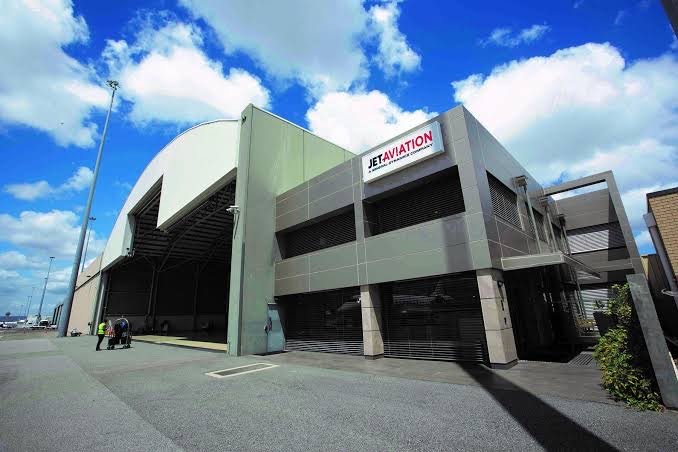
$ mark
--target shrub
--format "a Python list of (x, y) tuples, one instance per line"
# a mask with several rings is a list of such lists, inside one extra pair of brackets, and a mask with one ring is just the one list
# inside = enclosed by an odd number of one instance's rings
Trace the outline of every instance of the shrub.
[(614, 318), (616, 326), (608, 330), (595, 347), (594, 356), (602, 371), (603, 386), (615, 400), (621, 400), (634, 407), (640, 409), (660, 410), (661, 408), (657, 385), (638, 319), (632, 304), (629, 286), (626, 284), (613, 286), (614, 296), (609, 302), (606, 312)]

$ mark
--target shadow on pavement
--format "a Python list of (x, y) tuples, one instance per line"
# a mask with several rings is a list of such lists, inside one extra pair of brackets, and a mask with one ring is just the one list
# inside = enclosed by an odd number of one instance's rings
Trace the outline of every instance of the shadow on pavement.
[(487, 373), (475, 372), (465, 368), (468, 374), (484, 389), (542, 446), (547, 450), (581, 450), (614, 451), (619, 450), (555, 409), (534, 395), (526, 391), (494, 372), (489, 379)]

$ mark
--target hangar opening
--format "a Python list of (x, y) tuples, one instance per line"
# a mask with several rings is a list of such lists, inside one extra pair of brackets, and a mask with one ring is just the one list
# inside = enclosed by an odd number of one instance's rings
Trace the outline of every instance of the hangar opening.
[(234, 216), (226, 210), (234, 204), (236, 183), (234, 179), (214, 193), (193, 210), (177, 221), (167, 230), (158, 230), (157, 225), (161, 194), (160, 187), (151, 192), (145, 203), (131, 214), (134, 218), (134, 232), (132, 244), (128, 257), (110, 270), (105, 296), (105, 315), (107, 319), (123, 316), (129, 319), (134, 334), (163, 334), (186, 337), (195, 340), (226, 343), (231, 256)]

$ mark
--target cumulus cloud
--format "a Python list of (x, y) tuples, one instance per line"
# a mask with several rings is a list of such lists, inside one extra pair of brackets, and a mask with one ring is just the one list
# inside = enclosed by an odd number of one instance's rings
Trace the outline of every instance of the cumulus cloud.
[(47, 133), (61, 146), (73, 145), (86, 147), (94, 144), (98, 128), (90, 119), (91, 114), (97, 109), (106, 107), (109, 93), (95, 82), (96, 78), (91, 68), (77, 61), (65, 51), (64, 47), (87, 43), (89, 37), (87, 24), (81, 16), (74, 16), (72, 4), (69, 0), (11, 0), (3, 3), (3, 11), (0, 15), (0, 46), (3, 50), (2, 76), (0, 80), (0, 123), (28, 126)]
[(408, 43), (405, 35), (399, 30), (397, 21), (400, 15), (400, 10), (398, 6), (399, 1), (391, 1), (386, 3), (372, 6), (369, 11), (369, 18), (370, 26), (378, 39), (378, 53), (376, 57), (377, 64), (388, 77), (392, 76), (399, 73), (410, 72), (420, 68), (421, 56), (414, 51)]
[(489, 75), (477, 74), (452, 83), (455, 100), (462, 103), (543, 183), (549, 184), (561, 178), (567, 179), (613, 169), (629, 218), (637, 234), (643, 231), (642, 215), (645, 211), (645, 193), (675, 185), (678, 181), (678, 87), (675, 81), (678, 76), (678, 60), (675, 55), (667, 54), (652, 58), (627, 62), (616, 48), (608, 44), (590, 44), (560, 50), (549, 56), (514, 61), (495, 67)]
[(436, 114), (419, 109), (412, 111), (403, 110), (400, 106), (391, 101), (387, 95), (377, 90), (367, 92), (334, 92), (326, 94), (307, 112), (306, 117), (310, 130), (327, 139), (355, 153), (361, 153), (387, 139), (419, 124)]
[(215, 0), (180, 0), (181, 4), (188, 9), (194, 17), (202, 19), (213, 28), (227, 54), (243, 51), (252, 57), (267, 73), (280, 80), (296, 80), (317, 94), (330, 90), (348, 89), (355, 81), (364, 79), (367, 74), (365, 56), (359, 45), (367, 23), (367, 14), (360, 0), (349, 0), (334, 2), (295, 0), (283, 2), (269, 2), (257, 6), (248, 0), (234, 0), (226, 2)]
[(181, 4), (196, 18), (202, 19), (215, 31), (226, 54), (233, 54), (240, 51), (247, 54), (274, 79), (281, 81), (296, 81), (305, 87), (315, 99), (329, 92), (362, 89), (369, 74), (365, 45), (377, 44), (377, 53), (375, 59), (376, 64), (388, 76), (411, 71), (419, 68), (421, 58), (410, 46), (405, 35), (399, 30), (397, 22), (400, 12), (398, 0), (374, 5), (368, 11), (361, 0), (347, 0), (336, 2), (293, 0), (282, 2), (271, 2), (258, 6), (247, 0), (235, 0), (224, 2), (217, 0), (180, 0)]
[[(52, 256), (59, 258), (72, 258), (76, 250), (80, 229), (80, 219), (73, 211), (54, 210), (47, 212), (24, 211), (17, 216), (6, 214), (0, 214), (0, 241), (6, 242), (16, 247), (22, 247), (39, 252), (43, 255)], [(88, 249), (95, 254), (101, 251), (106, 242), (99, 238), (93, 229)]]
[(37, 259), (33, 257), (30, 258), (23, 254), (14, 250), (0, 253), (0, 269), (12, 271), (27, 269), (33, 269), (42, 268), (43, 264)]
[(210, 59), (202, 49), (203, 41), (202, 32), (195, 26), (160, 17), (160, 21), (149, 19), (145, 21), (132, 42), (124, 40), (109, 41), (103, 54), (111, 75), (121, 82), (120, 97), (132, 103), (129, 119), (140, 126), (150, 122), (163, 122), (183, 124), (195, 123), (219, 117), (238, 118), (242, 110), (247, 104), (252, 103), (264, 108), (269, 106), (269, 93), (258, 78), (240, 68), (231, 68), (226, 71), (221, 63)]
[(44, 180), (31, 183), (23, 183), (9, 184), (4, 187), (4, 191), (21, 200), (32, 201), (43, 198), (64, 196), (81, 191), (89, 187), (93, 177), (93, 171), (86, 167), (79, 167), (72, 176), (63, 183), (55, 187)]
[(546, 32), (550, 30), (549, 26), (545, 24), (536, 24), (518, 31), (514, 33), (512, 29), (504, 27), (494, 29), (487, 38), (481, 40), (480, 44), (484, 46), (493, 45), (505, 47), (516, 47), (523, 44), (529, 44), (542, 38)]

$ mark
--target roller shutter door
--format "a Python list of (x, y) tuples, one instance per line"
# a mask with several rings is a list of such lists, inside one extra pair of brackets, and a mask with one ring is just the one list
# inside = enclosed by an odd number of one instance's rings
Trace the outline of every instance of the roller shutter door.
[(307, 351), (359, 355), (363, 355), (362, 324), (361, 311), (359, 301), (359, 288), (352, 288), (339, 290), (286, 296), (278, 298), (278, 303), (281, 307), (282, 318), (286, 342), (286, 350)]
[(618, 222), (605, 224), (574, 229), (567, 232), (568, 236), (568, 242), (572, 253), (578, 253), (624, 247), (625, 243), (624, 237)]
[(477, 284), (475, 275), (457, 275), (382, 284), (382, 295), (384, 322), (384, 355), (388, 357), (430, 359), (457, 361), (487, 362), (487, 346)]

